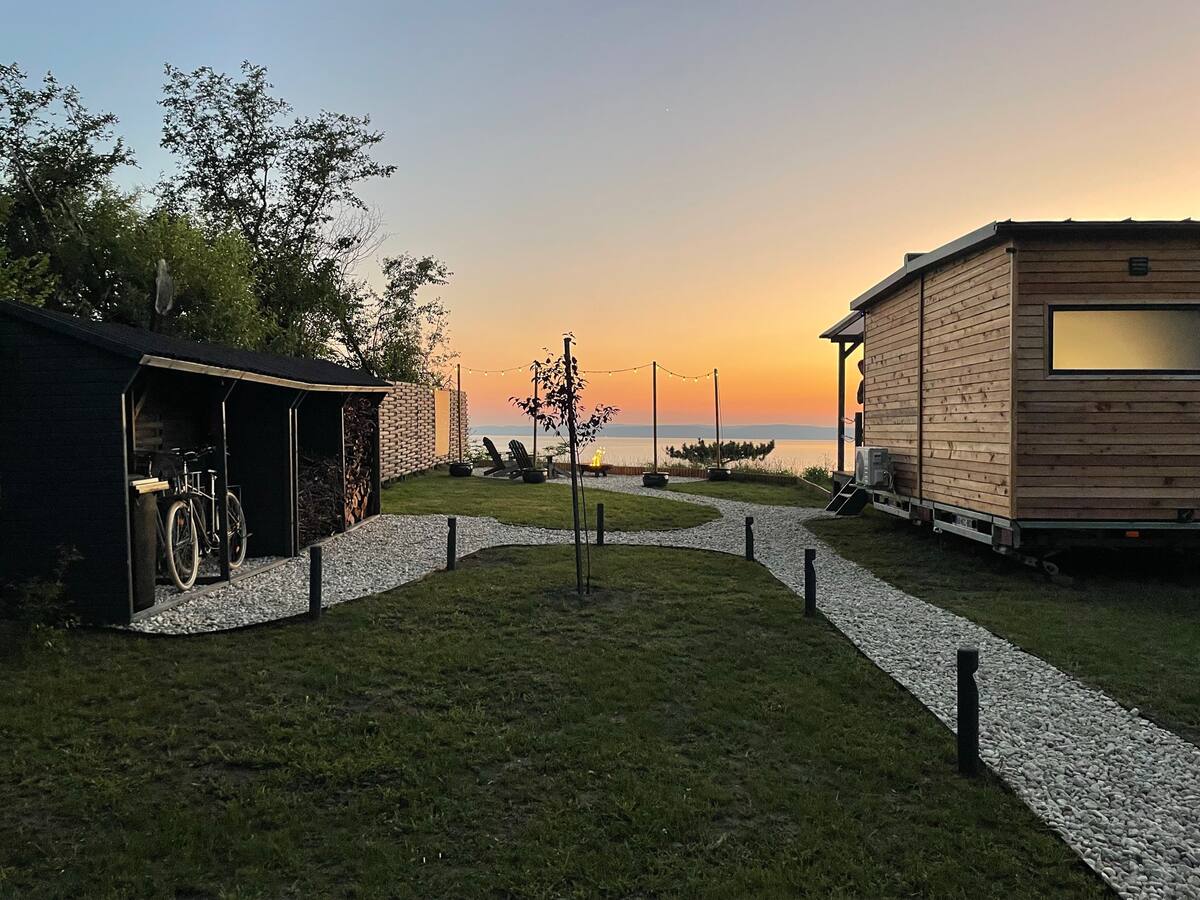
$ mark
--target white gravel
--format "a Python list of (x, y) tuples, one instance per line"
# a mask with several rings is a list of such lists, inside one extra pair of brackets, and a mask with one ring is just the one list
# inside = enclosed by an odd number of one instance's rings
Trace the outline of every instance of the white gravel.
[[(716, 506), (723, 518), (689, 530), (607, 534), (610, 543), (694, 547), (740, 554), (744, 551), (744, 516), (755, 517), (756, 557), (796, 593), (803, 593), (803, 548), (817, 547), (818, 601), (824, 615), (875, 663), (904, 686), (951, 729), (955, 728), (955, 650), (970, 644), (980, 649), (981, 754), (984, 760), (1124, 898), (1200, 898), (1200, 748), (1126, 710), (1110, 698), (964, 618), (906, 594), (835, 554), (802, 524), (822, 512), (812, 509), (764, 506), (675, 493), (673, 499)], [(445, 516), (382, 516), (325, 544), (325, 604), (330, 605), (415, 580), (445, 564)], [(179, 634), (227, 629), (307, 612), (307, 560), (300, 557), (270, 571), (214, 591), (131, 626), (140, 631)], [(570, 533), (501, 524), (490, 518), (458, 517), (459, 555), (496, 545), (567, 543)], [(633, 477), (611, 476), (586, 488), (660, 495)]]

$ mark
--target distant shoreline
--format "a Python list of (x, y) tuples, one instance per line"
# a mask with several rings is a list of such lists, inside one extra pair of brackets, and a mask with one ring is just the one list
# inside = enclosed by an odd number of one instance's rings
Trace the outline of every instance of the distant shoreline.
[[(762, 425), (722, 425), (722, 439), (793, 440), (828, 440), (836, 438), (836, 429), (830, 426), (782, 424), (766, 424)], [(710, 424), (658, 425), (658, 438), (691, 439), (714, 439), (714, 426)], [(470, 428), (470, 434), (481, 436), (491, 434), (519, 434), (532, 430), (530, 421), (516, 423), (476, 425)], [(649, 437), (653, 434), (651, 424), (608, 425), (602, 434), (611, 437)]]

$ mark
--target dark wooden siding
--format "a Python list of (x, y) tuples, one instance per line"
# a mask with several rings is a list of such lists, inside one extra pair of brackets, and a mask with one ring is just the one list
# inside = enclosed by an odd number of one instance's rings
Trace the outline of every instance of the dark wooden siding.
[[(1017, 367), (1017, 464), (1016, 507), (1018, 516), (1025, 519), (1174, 520), (1179, 509), (1200, 508), (1200, 379), (1190, 376), (1173, 377), (1092, 375), (1083, 377), (1049, 374), (1047, 360), (1049, 307), (1062, 304), (1147, 303), (1200, 303), (1200, 241), (1175, 239), (1063, 240), (1021, 240), (1018, 246)], [(1146, 277), (1128, 275), (1128, 257), (1149, 256), (1152, 270)]]
[(130, 617), (129, 550), (123, 390), (136, 370), (136, 363), (8, 317), (0, 317), (0, 532), (5, 572), (44, 572), (52, 566), (60, 548), (71, 547), (82, 556), (69, 570), (68, 587), (87, 618), (122, 621)]
[(251, 535), (248, 546), (252, 556), (274, 555), (289, 556), (296, 552), (294, 537), (293, 481), (296, 473), (293, 452), (291, 405), (299, 394), (296, 390), (245, 382), (235, 387), (227, 402), (227, 420), (230, 481), (240, 495)]

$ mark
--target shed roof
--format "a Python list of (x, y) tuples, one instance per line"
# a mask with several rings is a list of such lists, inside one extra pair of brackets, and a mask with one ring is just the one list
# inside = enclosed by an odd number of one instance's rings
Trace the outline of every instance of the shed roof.
[(1139, 237), (1161, 236), (1166, 235), (1200, 237), (1200, 223), (1189, 218), (1182, 220), (1162, 220), (1076, 221), (1071, 219), (1048, 221), (1020, 221), (1008, 220), (993, 222), (966, 234), (929, 252), (905, 254), (904, 265), (852, 301), (850, 305), (852, 310), (864, 310), (893, 290), (905, 284), (930, 267), (981, 248), (992, 242), (1015, 236), (1050, 235), (1075, 237), (1090, 233)]
[(146, 365), (310, 389), (368, 391), (382, 391), (390, 388), (390, 384), (366, 373), (324, 360), (303, 359), (189, 340), (113, 323), (96, 322), (8, 301), (0, 301), (0, 313), (50, 330)]

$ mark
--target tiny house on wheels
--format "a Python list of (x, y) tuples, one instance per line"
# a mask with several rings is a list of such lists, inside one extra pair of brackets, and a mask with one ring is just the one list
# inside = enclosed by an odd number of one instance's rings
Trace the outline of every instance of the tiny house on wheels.
[[(154, 614), (186, 597), (179, 584), (164, 584), (162, 547), (188, 548), (203, 542), (209, 555), (182, 560), (200, 582), (217, 583), (296, 554), (306, 545), (378, 513), (380, 501), (378, 407), (390, 384), (330, 362), (286, 357), (202, 343), (115, 324), (93, 322), (9, 302), (0, 302), (0, 575), (47, 576), (65, 554), (73, 557), (63, 581), (85, 619), (122, 623)], [(176, 502), (188, 503), (192, 513), (176, 511), (181, 540), (165, 527)], [(180, 461), (192, 461), (192, 482), (181, 476)]]
[(1080, 222), (994, 222), (930, 252), (906, 254), (902, 267), (852, 301), (850, 314), (820, 336), (839, 348), (839, 429), (844, 427), (845, 364), (856, 346), (863, 349), (863, 378), (854, 472), (840, 472), (830, 510), (849, 514), (870, 502), (875, 508), (1033, 558), (1062, 547), (1088, 543), (1180, 540), (1200, 536), (1200, 221)]

